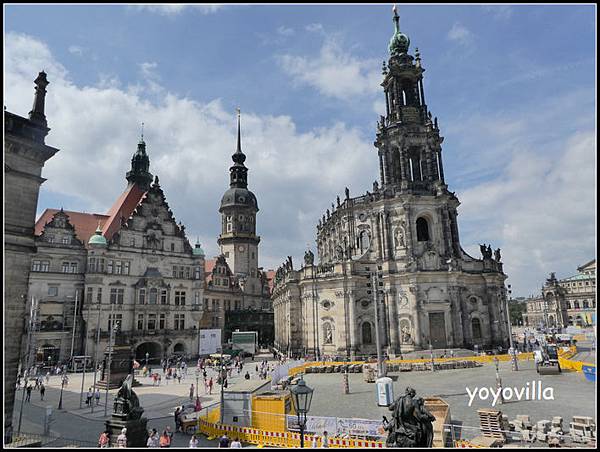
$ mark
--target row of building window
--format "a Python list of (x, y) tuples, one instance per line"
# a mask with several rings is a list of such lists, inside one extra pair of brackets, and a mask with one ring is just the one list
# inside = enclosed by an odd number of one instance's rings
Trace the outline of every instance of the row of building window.
[[(34, 272), (50, 272), (50, 261), (32, 260), (32, 266), (31, 270)], [(64, 261), (66, 262), (62, 262), (62, 273), (78, 273), (78, 262), (68, 262)]]
[[(191, 275), (191, 267), (187, 266), (173, 266), (173, 270), (172, 274), (173, 278), (186, 279), (190, 279)], [(194, 275), (193, 279), (201, 279), (202, 274), (202, 270), (200, 266), (194, 267)]]
[[(212, 311), (219, 311), (221, 307), (220, 300), (216, 299), (213, 299), (210, 305)], [(232, 306), (231, 301), (233, 300), (223, 300), (223, 306), (226, 311), (232, 310)], [(203, 301), (203, 309), (207, 312), (209, 309), (209, 304), (211, 300), (206, 297)], [(241, 300), (234, 300), (234, 307), (233, 309), (237, 310), (241, 310)]]
[[(72, 237), (62, 237), (61, 242), (63, 244), (67, 245), (71, 244), (72, 239), (70, 238)], [(46, 241), (49, 243), (55, 243), (55, 239), (54, 236), (51, 235), (46, 237)]]
[[(137, 321), (137, 330), (162, 330), (166, 329), (166, 314), (160, 314), (147, 314), (147, 318), (145, 314), (138, 314)], [(181, 330), (185, 329), (185, 314), (174, 314), (174, 330)]]
[(128, 261), (114, 260), (105, 260), (104, 258), (100, 258), (90, 257), (88, 260), (88, 272), (93, 273), (97, 272), (100, 273), (105, 273), (105, 262), (106, 264), (106, 273), (109, 274), (125, 275), (129, 275), (130, 271), (130, 264)]

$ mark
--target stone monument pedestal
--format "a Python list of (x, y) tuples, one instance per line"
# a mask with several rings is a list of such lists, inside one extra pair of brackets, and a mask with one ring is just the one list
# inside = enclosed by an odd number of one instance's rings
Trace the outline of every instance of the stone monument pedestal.
[[(136, 402), (134, 405), (130, 400), (125, 399), (120, 393), (115, 400), (111, 419), (105, 422), (106, 428), (110, 433), (110, 447), (117, 447), (117, 439), (123, 428), (127, 429), (126, 435), (127, 437), (127, 447), (146, 447), (148, 435), (147, 426), (147, 419), (142, 417), (143, 409), (137, 402), (137, 396), (133, 396)], [(131, 383), (131, 377), (128, 381)]]
[(108, 381), (108, 372), (109, 352), (108, 350), (104, 352), (104, 363), (101, 378), (97, 385), (100, 389), (106, 389), (108, 384), (108, 389), (119, 388), (126, 377), (133, 372), (133, 354), (131, 346), (125, 344), (123, 339), (117, 334), (116, 343), (113, 347), (111, 356), (110, 373), (110, 381)]

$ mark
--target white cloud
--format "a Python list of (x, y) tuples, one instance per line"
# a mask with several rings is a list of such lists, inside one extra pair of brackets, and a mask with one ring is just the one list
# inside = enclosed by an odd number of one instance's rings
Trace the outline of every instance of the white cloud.
[[(198, 234), (208, 255), (217, 254), (216, 239), (220, 231), (219, 204), (222, 195), (229, 185), (229, 169), (236, 142), (236, 112), (225, 110), (218, 98), (208, 103), (201, 103), (166, 91), (148, 101), (148, 91), (141, 86), (149, 82), (160, 84), (155, 61), (139, 64), (142, 85), (119, 87), (118, 82), (92, 86), (79, 86), (69, 81), (68, 71), (56, 61), (46, 45), (32, 37), (10, 33), (6, 37), (6, 84), (11, 87), (5, 102), (9, 111), (23, 115), (30, 109), (33, 93), (33, 78), (45, 67), (50, 82), (46, 102), (46, 113), (51, 130), (46, 142), (61, 149), (45, 166), (42, 174), (47, 180), (41, 189), (59, 200), (55, 205), (39, 206), (39, 210), (63, 204), (63, 199), (78, 199), (76, 205), (63, 205), (67, 209), (104, 213), (125, 187), (125, 175), (138, 140), (141, 121), (145, 123), (145, 138), (151, 162), (151, 172), (158, 175), (176, 218), (186, 224), (189, 240), (195, 240)], [(376, 159), (372, 145), (359, 131), (341, 123), (298, 133), (293, 119), (287, 116), (267, 116), (242, 110), (242, 143), (249, 169), (249, 187), (257, 194), (260, 210), (257, 221), (261, 242), (261, 265), (272, 267), (280, 264), (282, 257), (291, 254), (301, 258), (306, 242), (314, 243), (315, 223), (330, 203), (348, 184), (353, 193), (366, 189), (377, 174)]]
[(287, 37), (292, 36), (295, 34), (295, 30), (293, 28), (289, 28), (282, 25), (283, 26), (278, 27), (277, 29), (277, 33), (282, 36)]
[(201, 12), (203, 14), (208, 14), (216, 12), (219, 9), (223, 7), (223, 5), (215, 4), (178, 4), (172, 3), (170, 4), (161, 4), (137, 5), (131, 7), (138, 10), (144, 10), (166, 16), (174, 16), (179, 14), (186, 10), (192, 10)]
[[(523, 295), (534, 293), (543, 283), (544, 277), (554, 270), (561, 278), (576, 273), (576, 267), (594, 257), (595, 241), (595, 152), (596, 144), (594, 131), (574, 133), (565, 140), (563, 150), (558, 157), (549, 158), (544, 155), (525, 149), (513, 155), (509, 165), (497, 178), (470, 188), (461, 194), (461, 215), (469, 219), (470, 225), (483, 240), (492, 236), (498, 242), (493, 245), (502, 246), (506, 272), (509, 276), (514, 291)], [(470, 242), (470, 249), (474, 249), (476, 245)]]
[(317, 33), (322, 33), (324, 30), (323, 25), (319, 23), (310, 23), (312, 24), (308, 24), (305, 28), (308, 32)]
[(447, 37), (452, 41), (457, 42), (462, 45), (467, 45), (471, 43), (473, 39), (473, 35), (471, 31), (470, 31), (464, 26), (457, 22), (453, 24), (452, 28), (448, 31)]
[(83, 47), (75, 45), (70, 45), (68, 49), (69, 53), (79, 56), (82, 56), (84, 52), (85, 49)]
[(340, 99), (348, 99), (353, 98), (357, 95), (370, 95), (379, 92), (381, 77), (378, 67), (378, 63), (373, 59), (362, 60), (352, 55), (347, 49), (343, 48), (337, 37), (331, 35), (326, 37), (320, 51), (319, 55), (314, 57), (288, 55), (278, 55), (277, 60), (284, 72), (291, 76), (295, 84), (312, 86), (324, 95)]
[(507, 20), (512, 17), (513, 11), (512, 7), (508, 5), (487, 5), (483, 7), (484, 11), (492, 14), (495, 19), (502, 20)]

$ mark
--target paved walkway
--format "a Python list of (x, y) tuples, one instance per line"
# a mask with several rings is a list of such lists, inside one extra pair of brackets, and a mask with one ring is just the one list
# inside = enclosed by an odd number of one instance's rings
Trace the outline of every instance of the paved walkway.
[[(46, 388), (45, 397), (43, 402), (39, 391), (32, 391), (31, 402), (24, 402), (22, 432), (43, 434), (43, 421), (46, 407), (51, 405), (55, 420), (51, 427), (53, 434), (76, 440), (87, 441), (91, 438), (94, 443), (104, 426), (104, 422), (109, 419), (112, 412), (112, 403), (118, 389), (108, 391), (107, 417), (105, 411), (106, 391), (101, 391), (100, 405), (94, 405), (93, 410), (85, 404), (87, 389), (93, 385), (93, 372), (84, 374), (69, 374), (69, 384), (62, 389), (63, 410), (58, 411), (61, 389), (61, 376), (51, 376), (48, 384), (44, 381)], [(149, 420), (147, 428), (156, 428), (160, 433), (168, 424), (174, 432), (174, 411), (177, 406), (190, 403), (189, 390), (191, 383), (196, 387), (196, 367), (188, 367), (187, 375), (178, 384), (176, 380), (171, 380), (167, 383), (163, 376), (161, 386), (155, 386), (149, 377), (135, 376), (142, 385), (134, 388), (144, 410), (144, 416)], [(207, 368), (208, 378), (213, 377), (214, 385), (211, 395), (205, 392), (202, 374), (197, 378), (200, 385), (198, 393), (203, 408), (220, 402), (220, 387), (217, 383), (217, 371)], [(233, 370), (228, 382), (228, 388), (235, 388), (238, 383), (245, 381), (243, 376), (247, 370), (253, 379), (258, 379), (255, 366), (268, 355), (258, 357), (253, 361), (247, 359), (241, 374)], [(173, 446), (187, 447), (191, 435), (177, 433), (174, 437)], [(22, 395), (25, 391), (19, 390), (16, 395), (14, 429), (17, 430)], [(202, 446), (215, 446), (217, 441), (208, 441), (201, 435)], [(82, 376), (84, 385), (83, 399), (81, 399)]]

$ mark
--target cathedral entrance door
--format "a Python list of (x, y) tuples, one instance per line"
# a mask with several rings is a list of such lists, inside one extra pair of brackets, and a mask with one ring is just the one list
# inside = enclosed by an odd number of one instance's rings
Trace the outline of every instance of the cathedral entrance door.
[(436, 349), (443, 348), (447, 348), (446, 334), (445, 321), (445, 317), (443, 312), (436, 312), (432, 313), (429, 313), (429, 324), (430, 338), (432, 347)]

